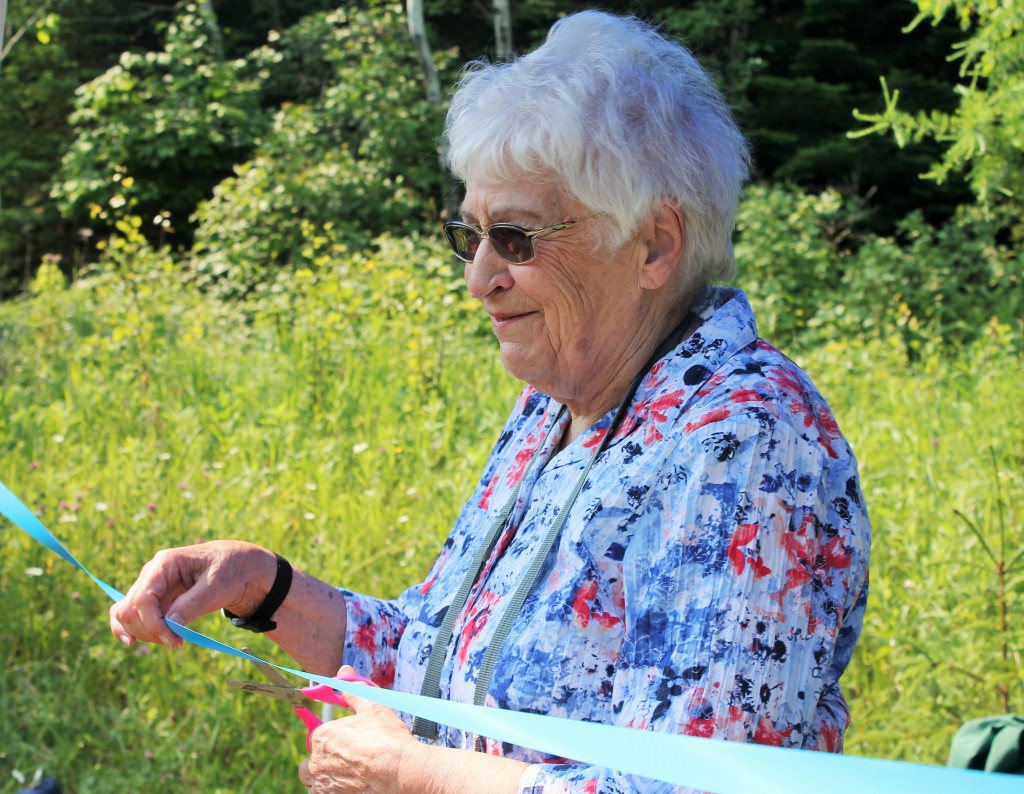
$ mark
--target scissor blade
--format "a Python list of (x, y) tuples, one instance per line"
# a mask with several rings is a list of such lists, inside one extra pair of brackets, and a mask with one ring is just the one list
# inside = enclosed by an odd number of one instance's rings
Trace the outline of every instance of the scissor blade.
[(233, 689), (265, 695), (287, 702), (294, 706), (301, 706), (306, 704), (306, 699), (298, 689), (290, 686), (284, 687), (271, 684), (265, 684), (256, 682), (229, 680), (227, 685)]
[[(251, 660), (275, 686), (287, 688), (293, 688), (289, 680), (280, 673), (271, 665), (256, 658)], [(257, 655), (246, 646), (241, 649), (250, 656), (254, 657)]]

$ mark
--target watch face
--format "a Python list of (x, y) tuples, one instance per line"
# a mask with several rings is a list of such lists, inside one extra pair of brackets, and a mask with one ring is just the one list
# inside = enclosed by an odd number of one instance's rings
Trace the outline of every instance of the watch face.
[(276, 629), (276, 622), (268, 619), (254, 619), (253, 617), (245, 618), (235, 615), (224, 610), (224, 614), (236, 628), (243, 629), (257, 633), (264, 633)]
[(234, 627), (251, 631), (258, 633), (263, 633), (272, 630), (276, 627), (276, 622), (271, 620), (256, 618), (253, 615), (248, 618), (242, 617), (230, 612), (226, 609), (221, 609), (222, 613), (231, 623)]

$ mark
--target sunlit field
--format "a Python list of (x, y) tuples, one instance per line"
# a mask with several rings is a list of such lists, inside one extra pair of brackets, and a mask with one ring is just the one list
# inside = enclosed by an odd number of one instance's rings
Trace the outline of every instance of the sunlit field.
[[(171, 268), (156, 257), (137, 270), (84, 278), (68, 289), (56, 272), (44, 269), (30, 297), (0, 306), (0, 476), (97, 576), (124, 590), (143, 563), (160, 547), (218, 537), (245, 538), (267, 545), (326, 579), (380, 595), (393, 595), (423, 575), (473, 482), (519, 386), (502, 369), (493, 343), (459, 289), (457, 276), (436, 250), (418, 263), (433, 279), (414, 278), (404, 243), (374, 259), (353, 257), (333, 269), (300, 271), (278, 280), (242, 311), (182, 288)], [(967, 718), (1021, 709), (1019, 605), (1022, 591), (1024, 420), (1020, 409), (1024, 372), (1006, 328), (995, 325), (969, 349), (923, 351), (912, 365), (900, 344), (832, 342), (795, 355), (829, 399), (859, 458), (875, 531), (870, 608), (860, 649), (845, 682), (854, 717), (846, 750), (862, 755), (944, 764), (952, 732)], [(69, 791), (278, 791), (294, 785), (305, 732), (287, 706), (227, 690), (226, 679), (255, 675), (243, 662), (198, 649), (124, 648), (106, 630), (106, 597), (84, 576), (5, 522), (0, 530), (0, 792), (19, 788), (11, 773), (45, 769)], [(226, 642), (284, 661), (269, 641), (236, 631), (212, 615), (194, 626)]]

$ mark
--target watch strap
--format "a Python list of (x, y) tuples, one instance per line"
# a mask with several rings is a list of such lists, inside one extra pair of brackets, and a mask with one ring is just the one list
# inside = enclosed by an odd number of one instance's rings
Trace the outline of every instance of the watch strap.
[(279, 554), (275, 554), (277, 565), (275, 579), (269, 591), (263, 601), (249, 617), (239, 616), (223, 608), (222, 613), (236, 627), (259, 633), (263, 633), (273, 630), (277, 627), (277, 623), (271, 619), (286, 598), (290, 590), (293, 574), (292, 568), (289, 562)]

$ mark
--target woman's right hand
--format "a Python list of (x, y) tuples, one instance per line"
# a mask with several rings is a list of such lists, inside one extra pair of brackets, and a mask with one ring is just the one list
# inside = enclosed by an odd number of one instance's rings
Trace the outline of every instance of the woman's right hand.
[(255, 611), (271, 588), (276, 574), (277, 562), (273, 553), (256, 545), (239, 541), (213, 541), (207, 543), (160, 551), (145, 565), (124, 599), (110, 607), (110, 631), (124, 644), (130, 646), (137, 641), (160, 643), (173, 648), (181, 647), (183, 640), (169, 630), (163, 618), (185, 625), (202, 615), (224, 608), (235, 614), (246, 616)]

